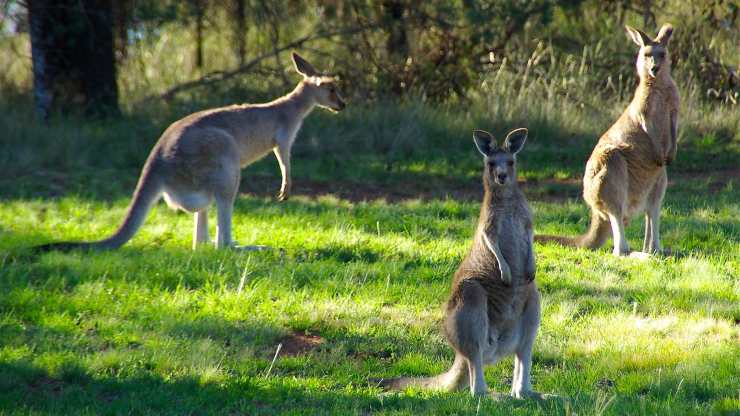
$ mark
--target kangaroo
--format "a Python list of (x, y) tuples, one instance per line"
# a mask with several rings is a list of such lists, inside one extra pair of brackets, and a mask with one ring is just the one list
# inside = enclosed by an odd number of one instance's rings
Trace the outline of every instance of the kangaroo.
[[(527, 137), (527, 129), (511, 130), (500, 148), (491, 134), (481, 130), (474, 130), (475, 145), (484, 158), (483, 184), (485, 192), (472, 247), (455, 274), (450, 297), (447, 304), (444, 329), (447, 338), (455, 351), (454, 363), (447, 372), (434, 377), (422, 378), (404, 377), (380, 380), (379, 385), (386, 389), (398, 390), (409, 386), (450, 391), (469, 387), (472, 395), (484, 395), (488, 391), (483, 372), (483, 365), (494, 363), (506, 356), (515, 354), (514, 371), (511, 395), (515, 398), (546, 398), (546, 396), (531, 390), (530, 377), (532, 348), (540, 322), (540, 297), (535, 281), (535, 259), (533, 251), (533, 236), (532, 219), (528, 203), (517, 185), (516, 168), (516, 155), (522, 148)], [(497, 399), (505, 396), (494, 394)]]
[[(667, 47), (673, 30), (671, 24), (666, 24), (660, 30), (656, 38), (652, 39), (642, 31), (626, 26), (626, 30), (634, 42), (640, 47), (636, 64), (639, 77), (639, 83), (633, 99), (621, 116), (601, 137), (587, 162), (583, 182), (584, 186), (583, 197), (592, 210), (590, 227), (586, 234), (575, 238), (542, 235), (535, 238), (541, 242), (554, 241), (564, 245), (594, 249), (602, 246), (608, 238), (610, 230), (613, 238), (613, 254), (619, 256), (629, 255), (643, 259), (653, 254), (662, 254), (659, 230), (661, 208), (667, 185), (667, 168), (676, 158), (679, 102), (678, 90), (670, 74), (670, 60)], [(642, 253), (631, 253), (625, 234), (625, 226), (629, 220), (644, 212), (646, 219), (645, 233)]]
[(241, 169), (262, 158), (272, 150), (277, 157), (282, 176), (282, 184), (278, 199), (286, 201), (291, 191), (291, 148), (304, 118), (318, 105), (337, 113), (346, 107), (333, 77), (321, 74), (308, 62), (293, 51), (292, 58), (296, 71), (304, 77), (292, 92), (269, 103), (234, 105), (197, 112), (175, 122), (166, 129), (147, 158), (123, 222), (112, 236), (96, 242), (61, 242), (38, 246), (37, 250), (97, 249), (101, 250), (118, 248), (130, 239), (143, 223), (150, 208), (163, 194), (168, 206), (194, 214), (193, 248), (210, 241), (207, 222), (209, 205), (215, 199), (217, 213), (216, 248), (230, 247), (251, 250), (266, 248), (262, 246), (238, 246), (232, 240), (231, 230), (233, 205), (238, 192)]

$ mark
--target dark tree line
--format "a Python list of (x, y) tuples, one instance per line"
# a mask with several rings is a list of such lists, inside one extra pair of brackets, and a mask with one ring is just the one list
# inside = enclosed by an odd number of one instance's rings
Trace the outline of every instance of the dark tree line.
[[(171, 88), (166, 97), (193, 86), (205, 85), (252, 71), (265, 62), (273, 66), (278, 80), (289, 82), (281, 68), (285, 68), (284, 53), (291, 47), (307, 48), (309, 52), (321, 55), (324, 62), (335, 64), (356, 93), (368, 99), (413, 94), (442, 102), (452, 96), (464, 97), (491, 63), (488, 56), (507, 57), (514, 67), (527, 63), (515, 61), (522, 51), (533, 46), (528, 42), (533, 33), (549, 39), (556, 48), (577, 53), (577, 48), (605, 35), (596, 28), (601, 21), (615, 23), (617, 32), (609, 35), (624, 43), (620, 27), (628, 17), (641, 20), (646, 29), (656, 25), (656, 11), (666, 7), (667, 0), (428, 0), (221, 0), (28, 0), (15, 2), (26, 7), (32, 47), (35, 103), (39, 113), (44, 117), (56, 111), (75, 111), (94, 116), (117, 114), (116, 64), (128, 58), (131, 31), (177, 23), (194, 34), (192, 50), (195, 66), (203, 76), (202, 80)], [(696, 29), (715, 24), (737, 30), (738, 7), (730, 0), (696, 0), (684, 6), (694, 8), (695, 21), (675, 36), (681, 47), (675, 59), (697, 69), (696, 80), (721, 94), (736, 87), (737, 78), (703, 41), (706, 31)], [(203, 44), (208, 30), (218, 30), (220, 36), (228, 36), (238, 68), (223, 68), (216, 74), (203, 73), (208, 53)], [(248, 32), (256, 30), (265, 36), (263, 45), (248, 44)], [(293, 22), (308, 21), (305, 17), (316, 15), (310, 30), (297, 30)], [(591, 25), (581, 17), (586, 12), (597, 13), (600, 21)], [(209, 22), (216, 12), (221, 12), (227, 21)], [(621, 70), (631, 77), (630, 56)], [(604, 65), (609, 72), (614, 70), (613, 61)], [(553, 25), (557, 13), (561, 27)]]

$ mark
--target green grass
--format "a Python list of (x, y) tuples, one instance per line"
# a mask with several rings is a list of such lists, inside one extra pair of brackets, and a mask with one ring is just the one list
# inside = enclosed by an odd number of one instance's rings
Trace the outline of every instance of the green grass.
[[(596, 252), (537, 245), (538, 282), (543, 298), (542, 324), (535, 347), (533, 377), (535, 389), (568, 397), (568, 402), (497, 402), (473, 399), (466, 393), (407, 392), (385, 395), (365, 380), (402, 374), (431, 375), (447, 369), (453, 358), (439, 328), (451, 278), (468, 247), (480, 205), (480, 162), (469, 135), (473, 127), (492, 128), (500, 138), (510, 127), (527, 126), (532, 132), (520, 160), (520, 175), (533, 208), (537, 232), (575, 234), (586, 229), (587, 210), (579, 197), (582, 167), (595, 140), (622, 104), (596, 112), (572, 107), (546, 112), (548, 103), (528, 107), (522, 98), (483, 99), (464, 111), (451, 106), (434, 109), (421, 104), (393, 104), (351, 109), (335, 117), (319, 111), (310, 117), (300, 135), (293, 166), (297, 195), (285, 204), (273, 201), (280, 177), (272, 156), (243, 171), (243, 193), (235, 205), (234, 234), (242, 244), (269, 244), (285, 252), (241, 253), (211, 249), (190, 251), (192, 217), (157, 205), (136, 237), (120, 250), (106, 253), (52, 253), (34, 256), (25, 248), (44, 241), (94, 239), (113, 231), (123, 216), (141, 164), (160, 131), (187, 110), (177, 106), (156, 115), (143, 111), (101, 124), (59, 119), (41, 127), (21, 108), (0, 116), (0, 129), (8, 133), (0, 163), (0, 287), (0, 414), (474, 414), (736, 414), (740, 413), (740, 199), (738, 191), (738, 115), (731, 110), (687, 108), (678, 162), (670, 168), (670, 183), (662, 218), (663, 243), (680, 253), (675, 257), (645, 261), (612, 258), (608, 247)], [(486, 370), (488, 384), (496, 391), (508, 391), (513, 362), (509, 359)], [(634, 249), (641, 247), (641, 218), (629, 225), (628, 236)], [(289, 348), (301, 334), (319, 338), (297, 355)], [(286, 348), (271, 365), (277, 347), (282, 341)]]

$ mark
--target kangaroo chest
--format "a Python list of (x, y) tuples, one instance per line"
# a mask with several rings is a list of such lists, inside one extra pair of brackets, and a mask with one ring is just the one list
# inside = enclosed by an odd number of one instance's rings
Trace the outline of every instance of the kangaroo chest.
[(677, 111), (677, 92), (675, 88), (665, 87), (653, 87), (643, 95), (643, 99), (636, 103), (633, 108), (633, 117), (637, 123), (637, 128), (652, 141), (658, 146), (652, 146), (663, 152), (658, 156), (662, 159), (668, 151), (672, 144), (671, 125), (671, 114)]
[(525, 222), (510, 213), (502, 215), (496, 217), (497, 240), (502, 253), (511, 270), (512, 276), (515, 280), (519, 278), (524, 279), (530, 244), (528, 231)]

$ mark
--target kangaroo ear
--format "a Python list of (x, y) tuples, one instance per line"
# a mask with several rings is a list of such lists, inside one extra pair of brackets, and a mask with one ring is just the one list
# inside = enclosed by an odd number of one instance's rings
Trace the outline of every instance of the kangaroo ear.
[(671, 24), (667, 23), (662, 26), (655, 40), (655, 42), (660, 43), (660, 44), (666, 46), (672, 34), (673, 30), (673, 28)]
[(292, 58), (296, 71), (306, 77), (311, 77), (317, 75), (318, 72), (315, 69), (311, 64), (295, 52), (292, 52)]
[(481, 130), (473, 130), (473, 136), (475, 144), (478, 150), (483, 156), (487, 156), (491, 155), (496, 148), (496, 143), (494, 138), (492, 134), (488, 132)]
[(528, 135), (528, 130), (525, 128), (520, 128), (511, 131), (507, 136), (504, 142), (503, 146), (503, 150), (509, 153), (514, 154), (518, 153), (523, 147)]
[(634, 43), (641, 47), (651, 44), (651, 38), (643, 32), (639, 30), (626, 25), (625, 27), (627, 31)]

